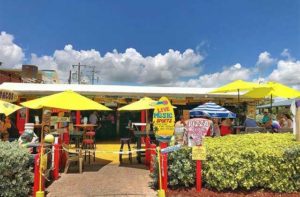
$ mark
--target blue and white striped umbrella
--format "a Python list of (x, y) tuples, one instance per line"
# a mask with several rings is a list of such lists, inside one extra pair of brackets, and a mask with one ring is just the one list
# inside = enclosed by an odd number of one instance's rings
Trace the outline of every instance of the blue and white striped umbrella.
[(208, 102), (195, 108), (191, 110), (190, 111), (190, 116), (192, 117), (196, 117), (207, 116), (213, 118), (236, 118), (236, 114), (212, 102)]

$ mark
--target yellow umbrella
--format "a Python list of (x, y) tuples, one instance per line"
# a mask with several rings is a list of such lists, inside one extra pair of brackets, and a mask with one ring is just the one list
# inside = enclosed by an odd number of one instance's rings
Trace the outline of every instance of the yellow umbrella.
[(237, 90), (238, 94), (238, 103), (240, 99), (240, 91), (249, 90), (250, 90), (256, 87), (259, 87), (259, 84), (253, 82), (249, 82), (241, 80), (237, 80), (230, 83), (220, 87), (210, 92), (211, 93), (219, 93), (236, 92)]
[(158, 102), (148, 97), (145, 97), (137, 101), (127, 105), (117, 109), (120, 111), (136, 111), (143, 110), (154, 109), (154, 105)]
[(8, 102), (0, 100), (0, 113), (2, 113), (6, 115), (7, 116), (16, 111), (22, 108), (22, 107)]
[(69, 110), (111, 110), (111, 109), (90, 99), (83, 96), (75, 92), (71, 91), (66, 91), (48, 96), (21, 103), (24, 106), (33, 109), (39, 109), (45, 107), (62, 109)]
[(281, 83), (273, 82), (267, 82), (269, 83), (261, 84), (257, 87), (243, 95), (243, 97), (254, 98), (263, 98), (269, 96), (271, 97), (271, 110), (272, 108), (272, 98), (274, 97), (291, 98), (295, 98), (300, 97), (300, 91), (298, 91), (282, 84)]
[(257, 87), (243, 95), (244, 97), (255, 98), (263, 98), (269, 96), (275, 97), (290, 98), (295, 98), (300, 96), (300, 91), (298, 91), (282, 84), (275, 82), (269, 82), (265, 84), (261, 84)]

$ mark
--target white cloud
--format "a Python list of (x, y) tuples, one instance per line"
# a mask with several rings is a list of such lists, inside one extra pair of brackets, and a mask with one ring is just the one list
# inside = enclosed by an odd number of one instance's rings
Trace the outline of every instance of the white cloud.
[(185, 82), (179, 82), (176, 84), (180, 86), (199, 87), (203, 87), (207, 88), (216, 87), (223, 85), (232, 81), (240, 79), (247, 80), (251, 79), (252, 71), (249, 69), (244, 67), (243, 68), (241, 64), (237, 63), (238, 64), (233, 65), (228, 68), (224, 68), (222, 72), (218, 72), (210, 74), (201, 75), (196, 79), (191, 79)]
[(270, 53), (266, 51), (265, 51), (261, 53), (260, 54), (257, 61), (256, 65), (260, 67), (266, 67), (271, 65), (275, 63), (276, 61), (276, 59), (272, 58)]
[(25, 55), (24, 54), (22, 48), (17, 45), (14, 42), (13, 43), (14, 39), (13, 35), (9, 34), (8, 34), (5, 32), (1, 32), (0, 37), (0, 62), (2, 62), (3, 66), (8, 68), (9, 67), (20, 67), (22, 64), (24, 60)]
[(269, 75), (268, 80), (273, 81), (277, 81), (288, 85), (295, 86), (299, 86), (300, 84), (300, 79), (299, 75), (300, 71), (300, 61), (284, 60), (280, 60), (277, 65), (277, 68), (273, 70), (271, 74)]
[[(154, 56), (143, 57), (136, 49), (130, 48), (126, 49), (124, 53), (121, 53), (116, 50), (107, 53), (102, 57), (99, 52), (93, 49), (89, 50), (82, 50), (78, 51), (74, 49), (72, 45), (66, 45), (63, 50), (56, 50), (52, 56), (47, 56), (37, 57), (36, 55), (32, 55), (32, 63), (36, 63), (40, 67), (44, 69), (48, 67), (50, 69), (55, 68), (63, 73), (68, 73), (68, 72), (72, 65), (80, 63), (83, 65), (95, 66), (96, 70), (100, 72), (100, 77), (105, 83), (116, 82), (141, 83), (142, 84), (158, 84), (162, 85), (178, 81), (183, 77), (187, 77), (196, 76), (199, 72), (198, 64), (202, 61), (203, 57), (199, 54), (190, 49), (185, 50), (183, 53), (170, 49), (166, 54), (158, 54)], [(64, 79), (61, 77), (62, 81), (66, 81), (67, 78), (65, 74)]]
[(289, 60), (294, 61), (296, 59), (292, 58), (292, 57), (289, 50), (288, 49), (284, 49), (280, 55), (283, 57), (287, 58), (287, 60)]

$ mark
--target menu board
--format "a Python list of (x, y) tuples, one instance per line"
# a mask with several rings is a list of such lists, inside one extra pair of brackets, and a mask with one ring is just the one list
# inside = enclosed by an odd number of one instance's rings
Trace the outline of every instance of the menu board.
[(187, 133), (187, 136), (188, 146), (192, 147), (194, 146), (198, 146), (202, 145), (203, 141), (203, 140), (209, 129), (212, 124), (211, 120), (200, 118), (194, 118), (196, 119), (191, 119), (187, 121), (185, 128)]
[(166, 97), (161, 97), (157, 103), (156, 102), (155, 108), (153, 114), (153, 118), (154, 130), (157, 137), (170, 137), (173, 135), (174, 131), (174, 127), (175, 117), (173, 107), (170, 102)]

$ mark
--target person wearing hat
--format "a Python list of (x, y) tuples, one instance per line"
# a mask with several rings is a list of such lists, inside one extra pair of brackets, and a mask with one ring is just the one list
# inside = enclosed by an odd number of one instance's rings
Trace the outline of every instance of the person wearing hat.
[(250, 114), (247, 114), (246, 119), (244, 123), (244, 127), (246, 128), (247, 127), (257, 127), (258, 126), (256, 121), (252, 114), (248, 113)]
[(272, 118), (270, 117), (268, 109), (265, 109), (264, 111), (264, 115), (262, 119), (262, 122), (263, 126), (267, 128), (271, 126), (272, 122)]

